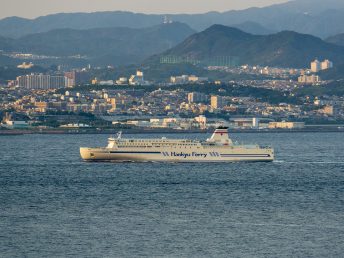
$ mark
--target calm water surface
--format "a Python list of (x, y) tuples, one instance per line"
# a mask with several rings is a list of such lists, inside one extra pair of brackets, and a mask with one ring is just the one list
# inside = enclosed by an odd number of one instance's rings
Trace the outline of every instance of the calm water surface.
[[(277, 161), (270, 163), (186, 164), (136, 163), (113, 164), (109, 163), (85, 163), (79, 159), (78, 146), (105, 146), (107, 135), (31, 135), (0, 137), (0, 257), (63, 257), (67, 256), (88, 257), (222, 257), (343, 257), (344, 249), (344, 133), (296, 133), (262, 134), (232, 134), (234, 139), (248, 143), (271, 144), (276, 148)], [(210, 136), (200, 134), (188, 135), (172, 134), (167, 137), (203, 139)], [(157, 135), (140, 135), (145, 138)]]

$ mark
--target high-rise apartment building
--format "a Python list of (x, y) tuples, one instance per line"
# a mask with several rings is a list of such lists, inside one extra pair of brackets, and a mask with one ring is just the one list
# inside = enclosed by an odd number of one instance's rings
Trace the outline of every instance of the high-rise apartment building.
[(90, 73), (86, 71), (73, 71), (69, 72), (66, 72), (64, 76), (68, 78), (68, 87), (78, 86), (78, 85), (90, 83), (90, 82), (92, 78)]
[(329, 69), (333, 67), (333, 63), (329, 60), (325, 59), (327, 60), (325, 60), (322, 62), (321, 63), (321, 70), (324, 70)]
[(62, 88), (66, 87), (66, 77), (62, 76), (55, 76), (40, 74), (29, 74), (31, 75), (26, 75), (17, 77), (17, 80), (18, 86), (23, 87), (29, 89), (55, 89)]
[(211, 96), (211, 107), (215, 109), (219, 109), (224, 107), (225, 106), (225, 102), (223, 97), (219, 96)]
[(188, 102), (191, 103), (195, 103), (206, 102), (207, 100), (207, 98), (205, 94), (198, 92), (190, 92), (192, 93), (188, 93)]
[(315, 73), (319, 72), (321, 69), (321, 64), (317, 59), (312, 62), (311, 63), (311, 71)]
[(321, 62), (320, 63), (317, 59), (312, 62), (311, 63), (311, 71), (315, 73), (320, 72), (318, 71), (329, 69), (333, 67), (333, 63), (329, 60), (327, 59)]

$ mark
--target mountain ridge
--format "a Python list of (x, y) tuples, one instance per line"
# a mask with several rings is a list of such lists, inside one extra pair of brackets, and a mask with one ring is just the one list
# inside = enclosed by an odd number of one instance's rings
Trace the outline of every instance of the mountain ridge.
[[(300, 0), (259, 8), (250, 8), (243, 10), (220, 12), (210, 12), (202, 14), (167, 14), (172, 20), (188, 24), (192, 28), (197, 31), (201, 31), (214, 24), (222, 24), (227, 26), (231, 26), (248, 22), (253, 22), (258, 24), (273, 31), (292, 30), (301, 33), (311, 34), (320, 37), (325, 38), (335, 34), (344, 33), (344, 1), (336, 0)], [(83, 29), (87, 29), (99, 27), (114, 27), (123, 26), (133, 28), (141, 28), (148, 27), (162, 23), (165, 14), (147, 14), (119, 11), (108, 11), (106, 12), (80, 13), (63, 13), (43, 16), (33, 19), (26, 19), (18, 17), (10, 17), (0, 20), (0, 35), (8, 37), (17, 38), (27, 34), (38, 33), (60, 28)], [(248, 31), (252, 33), (255, 31)]]

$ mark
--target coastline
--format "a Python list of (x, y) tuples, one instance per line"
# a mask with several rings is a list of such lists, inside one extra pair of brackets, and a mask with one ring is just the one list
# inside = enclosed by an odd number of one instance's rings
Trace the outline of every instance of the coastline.
[[(77, 128), (73, 129), (4, 129), (0, 130), (0, 136), (12, 136), (30, 134), (114, 134), (120, 131), (126, 134), (165, 134), (172, 133), (177, 134), (200, 133), (210, 133), (214, 130), (210, 129), (205, 130), (195, 129), (187, 130), (165, 129), (136, 129), (123, 129), (119, 128), (109, 129), (100, 129), (90, 128), (86, 129), (82, 128)], [(322, 133), (331, 133), (344, 132), (344, 126), (338, 125), (314, 125), (299, 129), (228, 129), (229, 133), (305, 133), (309, 132), (313, 133), (317, 132)]]

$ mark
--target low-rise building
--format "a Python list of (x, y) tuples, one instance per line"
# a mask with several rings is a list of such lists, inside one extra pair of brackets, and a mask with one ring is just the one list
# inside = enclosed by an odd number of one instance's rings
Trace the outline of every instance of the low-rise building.
[(116, 79), (116, 84), (119, 85), (127, 85), (128, 83), (128, 78), (124, 77), (120, 77), (117, 81)]
[(280, 122), (270, 122), (268, 127), (270, 128), (268, 129), (301, 129), (305, 127), (305, 123), (303, 122), (291, 122), (284, 121)]
[(208, 80), (208, 78), (206, 77), (200, 77), (193, 75), (183, 75), (179, 76), (171, 76), (170, 78), (170, 82), (173, 84), (183, 84), (194, 83), (198, 83), (207, 82)]
[(235, 118), (231, 120), (233, 123), (235, 128), (255, 128), (255, 129), (259, 128), (259, 118)]
[(77, 123), (72, 123), (74, 124), (69, 124), (61, 125), (60, 128), (87, 128), (91, 127), (91, 126), (87, 124)]
[(305, 74), (298, 77), (298, 82), (304, 84), (315, 84), (321, 82), (321, 80), (319, 76), (317, 75), (305, 75)]
[(100, 81), (99, 80), (98, 85), (103, 86), (113, 86), (114, 85), (114, 81), (112, 80), (108, 80), (106, 81)]
[(149, 85), (149, 83), (148, 82), (144, 80), (144, 76), (143, 72), (138, 70), (136, 73), (136, 75), (131, 75), (130, 79), (129, 80), (129, 85), (135, 86), (138, 85)]
[(202, 129), (206, 129), (207, 127), (207, 118), (205, 116), (201, 115), (199, 116), (194, 118), (195, 122), (197, 122), (198, 123), (200, 128)]

